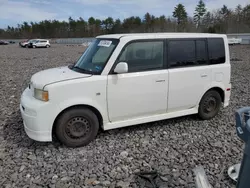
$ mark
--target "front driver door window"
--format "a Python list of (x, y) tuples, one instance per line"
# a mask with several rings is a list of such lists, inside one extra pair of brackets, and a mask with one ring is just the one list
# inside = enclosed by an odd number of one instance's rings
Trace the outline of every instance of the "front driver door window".
[(128, 45), (123, 51), (121, 55), (118, 59), (118, 62), (128, 62), (129, 72), (140, 72), (145, 71), (158, 70), (163, 68), (163, 42), (161, 41), (152, 41), (148, 42), (134, 42)]

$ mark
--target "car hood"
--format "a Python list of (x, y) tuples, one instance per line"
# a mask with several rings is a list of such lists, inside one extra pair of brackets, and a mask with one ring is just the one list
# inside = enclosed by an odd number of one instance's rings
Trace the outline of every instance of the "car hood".
[(69, 80), (75, 79), (89, 77), (93, 75), (89, 74), (86, 74), (80, 73), (73, 71), (66, 66), (67, 67), (63, 67), (53, 68), (41, 71), (35, 74), (31, 77), (31, 82), (32, 86), (38, 89), (42, 89), (47, 85), (64, 81)]

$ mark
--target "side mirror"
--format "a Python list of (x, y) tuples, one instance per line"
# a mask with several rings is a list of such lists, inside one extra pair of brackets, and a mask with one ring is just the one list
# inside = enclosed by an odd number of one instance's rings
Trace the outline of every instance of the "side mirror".
[(117, 64), (114, 70), (114, 73), (120, 74), (123, 73), (127, 73), (128, 71), (128, 64), (125, 62), (121, 62)]

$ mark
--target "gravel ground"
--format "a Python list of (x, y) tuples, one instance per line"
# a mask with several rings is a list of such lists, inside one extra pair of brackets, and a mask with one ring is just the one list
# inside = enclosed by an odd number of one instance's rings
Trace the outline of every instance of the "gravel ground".
[(69, 187), (125, 187), (150, 187), (148, 183), (137, 177), (134, 173), (144, 170), (157, 170), (160, 174), (160, 178), (156, 178), (159, 186), (164, 187), (195, 187), (192, 169), (198, 165), (203, 165), (210, 182), (214, 188), (225, 187), (234, 187), (234, 183), (228, 179), (226, 172), (228, 167), (239, 162), (242, 156), (243, 143), (236, 136), (235, 128), (234, 111), (243, 106), (249, 105), (250, 57), (250, 46), (234, 46), (230, 48), (231, 58), (243, 61), (232, 61), (232, 96), (230, 106), (225, 109), (215, 118), (209, 121), (200, 121), (195, 116), (191, 116), (151, 123), (98, 133), (97, 139), (85, 147), (75, 149), (63, 147), (59, 142), (47, 143), (39, 143), (28, 138), (24, 131), (19, 109), (20, 96), (25, 84), (35, 72), (49, 68), (68, 64), (77, 60), (84, 48), (80, 46), (53, 45), (50, 49), (31, 49), (19, 48), (16, 44), (5, 46), (0, 46), (0, 162), (0, 187), (56, 187), (60, 188)]

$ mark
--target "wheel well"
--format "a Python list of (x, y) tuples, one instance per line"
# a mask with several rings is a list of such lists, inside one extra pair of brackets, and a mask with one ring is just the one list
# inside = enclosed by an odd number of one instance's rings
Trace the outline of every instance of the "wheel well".
[(217, 87), (215, 87), (208, 90), (209, 91), (214, 90), (218, 92), (220, 95), (223, 103), (225, 98), (225, 93), (224, 92), (221, 88)]
[(97, 117), (99, 122), (99, 126), (102, 127), (103, 123), (103, 119), (101, 113), (95, 108), (91, 106), (87, 105), (73, 105), (75, 106), (71, 106), (65, 109), (58, 114), (53, 124), (52, 131), (53, 136), (55, 132), (55, 125), (60, 116), (67, 111), (72, 109), (75, 108), (87, 108), (91, 110)]

